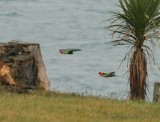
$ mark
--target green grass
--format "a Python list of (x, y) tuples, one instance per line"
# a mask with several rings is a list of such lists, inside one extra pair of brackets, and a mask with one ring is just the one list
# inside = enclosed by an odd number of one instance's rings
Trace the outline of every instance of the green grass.
[(54, 93), (36, 92), (38, 91), (27, 94), (20, 94), (5, 92), (0, 92), (0, 122), (114, 122), (118, 121), (123, 122), (127, 121), (132, 122), (158, 122), (160, 119), (160, 103), (150, 103), (142, 101), (121, 101), (108, 99), (104, 99), (95, 97), (87, 97), (76, 95), (70, 94)]

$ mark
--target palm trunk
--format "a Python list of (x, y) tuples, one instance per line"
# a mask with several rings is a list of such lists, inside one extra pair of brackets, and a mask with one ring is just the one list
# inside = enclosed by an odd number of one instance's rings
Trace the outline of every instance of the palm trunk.
[(146, 82), (147, 72), (147, 67), (146, 56), (142, 49), (141, 48), (137, 48), (137, 50), (135, 50), (131, 58), (130, 63), (130, 73), (129, 77), (130, 87), (130, 99), (132, 100), (136, 100), (143, 99), (144, 101), (146, 94), (146, 90), (147, 86)]

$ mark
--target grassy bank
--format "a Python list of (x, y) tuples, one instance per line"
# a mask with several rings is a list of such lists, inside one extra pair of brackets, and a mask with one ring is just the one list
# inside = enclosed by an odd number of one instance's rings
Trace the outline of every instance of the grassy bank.
[(127, 101), (120, 101), (107, 99), (103, 99), (95, 97), (85, 97), (71, 94), (53, 93), (35, 92), (28, 94), (18, 94), (5, 92), (1, 92), (0, 95), (0, 122), (107, 122), (105, 121), (112, 122), (118, 121), (141, 122), (158, 122), (160, 119), (160, 103), (152, 103)]

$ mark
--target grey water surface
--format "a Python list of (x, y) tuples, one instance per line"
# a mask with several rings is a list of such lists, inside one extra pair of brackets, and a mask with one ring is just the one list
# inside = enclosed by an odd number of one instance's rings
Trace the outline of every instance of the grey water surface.
[[(45, 63), (48, 77), (51, 83), (50, 89), (65, 92), (72, 92), (80, 94), (89, 95), (93, 95), (105, 97), (109, 97), (121, 99), (127, 99), (128, 93), (129, 91), (128, 76), (126, 75), (123, 77), (103, 78), (98, 75), (99, 71), (109, 72), (114, 70), (118, 76), (121, 76), (127, 72), (127, 61), (123, 63), (119, 70), (118, 68), (126, 53), (130, 48), (126, 46), (122, 46), (116, 47), (109, 42), (113, 40), (111, 36), (109, 31), (103, 28), (107, 26), (111, 23), (104, 21), (112, 17), (108, 11), (113, 11), (118, 9), (116, 5), (114, 5), (118, 3), (117, 0), (0, 0), (0, 42), (7, 42), (13, 40), (18, 40), (26, 42), (35, 42), (41, 44), (41, 49), (44, 62)], [(149, 79), (149, 90), (148, 94), (149, 100), (152, 100), (153, 88), (155, 82), (159, 80), (160, 73), (158, 69), (153, 65), (153, 71), (150, 65), (148, 65)], [(58, 50), (64, 48), (78, 48), (83, 51), (76, 52), (72, 55), (63, 55), (58, 52)], [(159, 58), (158, 53), (155, 57)]]

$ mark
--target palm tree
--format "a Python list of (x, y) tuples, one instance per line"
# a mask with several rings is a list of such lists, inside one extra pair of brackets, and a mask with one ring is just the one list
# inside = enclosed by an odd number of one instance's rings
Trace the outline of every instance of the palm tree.
[(128, 73), (129, 71), (129, 79), (130, 89), (129, 98), (132, 100), (142, 99), (144, 100), (147, 94), (146, 95), (147, 83), (147, 59), (152, 60), (155, 64), (154, 56), (154, 52), (153, 52), (156, 47), (158, 43), (158, 37), (160, 25), (160, 0), (119, 0), (120, 5), (119, 3), (118, 7), (122, 10), (120, 10), (116, 12), (112, 12), (113, 17), (110, 19), (111, 23), (112, 24), (108, 27), (112, 32), (113, 36), (117, 35), (117, 40), (112, 41), (118, 45), (125, 44), (129, 44), (130, 48), (129, 52), (126, 55), (122, 62), (128, 57), (129, 68)]

